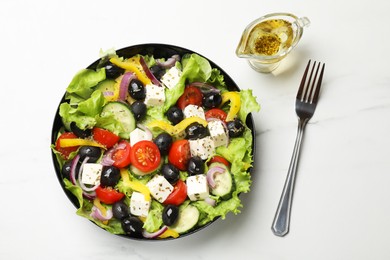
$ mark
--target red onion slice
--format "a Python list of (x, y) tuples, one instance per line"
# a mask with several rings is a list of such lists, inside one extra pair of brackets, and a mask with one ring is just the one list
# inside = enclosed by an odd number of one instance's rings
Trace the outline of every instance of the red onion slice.
[(96, 198), (96, 193), (95, 191), (89, 192), (87, 192), (83, 191), (83, 197), (84, 197), (89, 200), (92, 200)]
[(126, 145), (124, 143), (120, 143), (111, 148), (103, 155), (101, 163), (104, 166), (109, 166), (113, 165), (114, 161), (112, 157), (116, 150), (125, 149)]
[(152, 82), (154, 85), (161, 86), (161, 83), (159, 81), (153, 74), (150, 70), (145, 62), (145, 61), (142, 56), (141, 56), (139, 60), (142, 67), (147, 76)]
[(169, 58), (165, 61), (163, 62), (159, 60), (156, 61), (157, 64), (163, 68), (168, 69), (172, 67), (176, 64), (176, 62), (180, 60), (180, 56), (178, 55), (173, 55), (173, 56)]
[(151, 239), (156, 238), (163, 234), (168, 228), (168, 227), (164, 225), (161, 229), (155, 232), (151, 233), (145, 230), (144, 229), (142, 233), (143, 237)]
[(129, 84), (131, 81), (131, 80), (136, 78), (135, 74), (131, 72), (126, 72), (123, 76), (120, 83), (119, 96), (119, 100), (123, 100), (122, 101), (126, 99), (128, 90)]
[(209, 84), (202, 82), (194, 82), (190, 83), (190, 86), (193, 86), (199, 88), (203, 94), (211, 92), (221, 93), (220, 89), (219, 89), (215, 87), (210, 84)]
[(112, 91), (104, 91), (103, 94), (105, 96), (113, 96), (114, 94), (114, 92)]
[(216, 205), (216, 201), (213, 199), (209, 197), (205, 198), (204, 201), (208, 204), (213, 207)]
[(220, 174), (225, 172), (225, 169), (219, 166), (215, 166), (210, 168), (209, 169), (206, 175), (206, 179), (208, 183), (208, 184), (211, 188), (215, 188), (216, 186), (215, 180), (215, 176), (216, 174)]
[(74, 186), (75, 184), (76, 186), (76, 171), (77, 165), (79, 161), (80, 157), (81, 156), (77, 154), (73, 159), (71, 164), (70, 175), (70, 180)]
[(150, 141), (153, 139), (153, 135), (150, 129), (147, 127), (141, 124), (137, 124), (137, 127), (144, 131), (146, 134), (146, 139)]
[(111, 209), (107, 209), (106, 214), (107, 215), (103, 215), (99, 208), (98, 208), (95, 206), (93, 206), (91, 211), (90, 216), (94, 218), (102, 221), (106, 221), (112, 218), (113, 217), (113, 213)]

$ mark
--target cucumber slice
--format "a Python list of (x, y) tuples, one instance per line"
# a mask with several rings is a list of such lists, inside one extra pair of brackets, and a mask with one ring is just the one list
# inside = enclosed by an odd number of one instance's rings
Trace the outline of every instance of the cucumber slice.
[(151, 171), (147, 172), (144, 172), (139, 169), (133, 165), (131, 165), (129, 166), (130, 172), (137, 176), (142, 176), (140, 177), (147, 175), (154, 173), (155, 173), (160, 170), (164, 162), (162, 159), (161, 162), (159, 166), (155, 169)]
[(96, 90), (99, 90), (103, 93), (106, 100), (111, 101), (116, 100), (118, 96), (118, 91), (116, 88), (116, 81), (112, 79), (107, 79), (102, 81), (96, 86)]
[(233, 190), (234, 185), (233, 184), (233, 178), (229, 168), (225, 165), (224, 164), (215, 162), (215, 163), (210, 164), (209, 168), (217, 166), (222, 168), (226, 170), (222, 173), (216, 174), (214, 177), (215, 187), (210, 189), (212, 194), (218, 196), (219, 196), (223, 199), (227, 199), (231, 197), (230, 196)]
[(199, 219), (199, 215), (200, 215), (199, 211), (196, 207), (191, 205), (187, 205), (186, 207), (180, 207), (179, 212), (179, 216), (175, 224), (169, 227), (173, 230), (180, 234), (185, 233), (189, 231), (196, 226), (197, 223)]
[(131, 111), (130, 107), (126, 104), (121, 102), (115, 101), (107, 103), (103, 108), (102, 111), (102, 115), (105, 113), (109, 113), (113, 115), (114, 119), (118, 121), (122, 126), (123, 127), (123, 131), (119, 133), (120, 138), (129, 139), (130, 132), (132, 132), (136, 127), (136, 121), (132, 112)]

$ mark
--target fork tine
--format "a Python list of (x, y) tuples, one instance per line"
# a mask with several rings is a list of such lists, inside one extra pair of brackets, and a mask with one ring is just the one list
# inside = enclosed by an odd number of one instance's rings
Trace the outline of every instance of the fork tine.
[(297, 96), (296, 98), (300, 100), (303, 100), (304, 96), (304, 93), (303, 95), (305, 88), (306, 84), (304, 83), (306, 83), (306, 79), (308, 72), (310, 66), (311, 60), (309, 60), (307, 65), (303, 76), (298, 90)]
[(312, 80), (313, 74), (315, 70), (317, 61), (315, 61), (311, 69), (311, 71), (309, 79), (307, 82), (307, 89), (305, 98), (305, 102), (308, 103), (312, 103), (313, 90), (314, 90), (316, 86), (315, 85), (316, 80), (318, 72), (319, 66), (318, 64), (317, 69), (314, 75), (314, 78), (312, 82)]
[[(320, 75), (318, 79), (316, 89), (313, 96), (312, 102), (316, 104), (318, 100), (320, 89), (322, 84), (322, 80), (324, 72), (325, 64), (322, 64), (322, 67)], [(319, 63), (316, 74), (317, 75), (319, 67), (320, 67), (321, 63)], [(313, 83), (314, 84), (315, 80)]]

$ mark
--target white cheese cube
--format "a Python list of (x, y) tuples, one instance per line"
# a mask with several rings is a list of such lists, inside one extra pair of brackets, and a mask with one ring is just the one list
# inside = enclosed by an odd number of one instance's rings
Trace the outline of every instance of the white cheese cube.
[(191, 105), (188, 105), (184, 108), (183, 113), (185, 118), (194, 117), (198, 117), (204, 119), (205, 119), (205, 115), (204, 110), (202, 107), (195, 105), (189, 104)]
[(138, 128), (135, 128), (130, 134), (130, 145), (132, 146), (136, 143), (140, 141), (145, 140), (151, 141), (152, 139), (152, 135), (147, 134), (145, 131)]
[(149, 189), (151, 194), (155, 199), (161, 203), (165, 201), (168, 196), (170, 195), (174, 188), (163, 176), (159, 175), (155, 175), (146, 185)]
[(92, 185), (96, 185), (100, 184), (101, 173), (102, 171), (103, 165), (95, 163), (86, 163), (83, 165), (81, 181), (83, 184)]
[(198, 175), (191, 176), (187, 178), (186, 182), (187, 188), (187, 194), (191, 201), (202, 200), (208, 197), (209, 195), (209, 189), (207, 181), (206, 176), (202, 174), (198, 174)]
[(216, 121), (211, 121), (208, 123), (208, 127), (210, 134), (211, 137), (214, 142), (214, 146), (217, 147), (222, 145), (226, 145), (228, 142), (228, 137), (224, 126), (222, 122), (218, 120), (214, 120)]
[(190, 150), (192, 156), (198, 156), (205, 160), (207, 159), (214, 154), (215, 148), (214, 143), (211, 137), (209, 136), (203, 137), (205, 138), (193, 140), (189, 140)]
[(165, 92), (163, 87), (158, 86), (151, 84), (149, 84), (145, 86), (146, 91), (146, 95), (144, 103), (148, 106), (160, 106), (164, 104), (165, 100)]
[(162, 76), (161, 81), (168, 89), (170, 89), (176, 86), (180, 79), (181, 73), (181, 71), (174, 66), (171, 68)]
[(130, 203), (130, 213), (136, 216), (147, 217), (149, 211), (150, 205), (150, 201), (145, 200), (145, 198), (143, 194), (138, 192), (133, 192), (131, 196)]

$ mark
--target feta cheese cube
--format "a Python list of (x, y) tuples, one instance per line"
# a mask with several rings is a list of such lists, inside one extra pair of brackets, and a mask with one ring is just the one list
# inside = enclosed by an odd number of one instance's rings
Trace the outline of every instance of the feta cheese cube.
[(214, 120), (216, 121), (211, 121), (208, 123), (208, 127), (210, 134), (211, 137), (214, 142), (214, 146), (217, 147), (222, 145), (226, 145), (228, 142), (228, 137), (224, 126), (222, 122), (218, 120)]
[(162, 76), (161, 81), (168, 89), (170, 89), (176, 86), (180, 79), (181, 73), (181, 71), (174, 66), (173, 66)]
[(210, 136), (206, 136), (206, 137), (199, 139), (193, 140), (189, 140), (189, 141), (191, 156), (198, 156), (205, 160), (207, 159), (214, 154), (215, 148), (214, 143), (211, 137)]
[(149, 211), (150, 205), (150, 201), (147, 201), (142, 193), (137, 192), (133, 192), (131, 196), (130, 203), (130, 213), (136, 216), (147, 217)]
[(81, 181), (83, 184), (92, 185), (96, 185), (100, 184), (100, 180), (102, 171), (103, 165), (95, 163), (85, 163), (83, 166), (82, 172)]
[(146, 185), (149, 189), (151, 194), (155, 199), (161, 203), (165, 201), (168, 196), (170, 195), (174, 188), (163, 176), (159, 175), (155, 175)]
[(209, 195), (209, 189), (207, 181), (206, 176), (202, 174), (198, 174), (198, 175), (191, 176), (187, 178), (186, 182), (187, 188), (187, 194), (191, 201), (202, 200), (208, 197)]
[(149, 84), (145, 86), (146, 91), (146, 95), (144, 103), (148, 106), (160, 106), (164, 104), (165, 100), (165, 92), (163, 87), (157, 86), (153, 84)]
[(132, 146), (136, 143), (140, 141), (145, 140), (151, 141), (152, 139), (152, 135), (147, 134), (146, 132), (138, 128), (135, 128), (130, 134), (130, 145)]
[(205, 119), (205, 115), (204, 110), (202, 107), (195, 105), (191, 104), (189, 105), (188, 105), (184, 108), (183, 113), (185, 118), (194, 117), (199, 117), (203, 119)]

